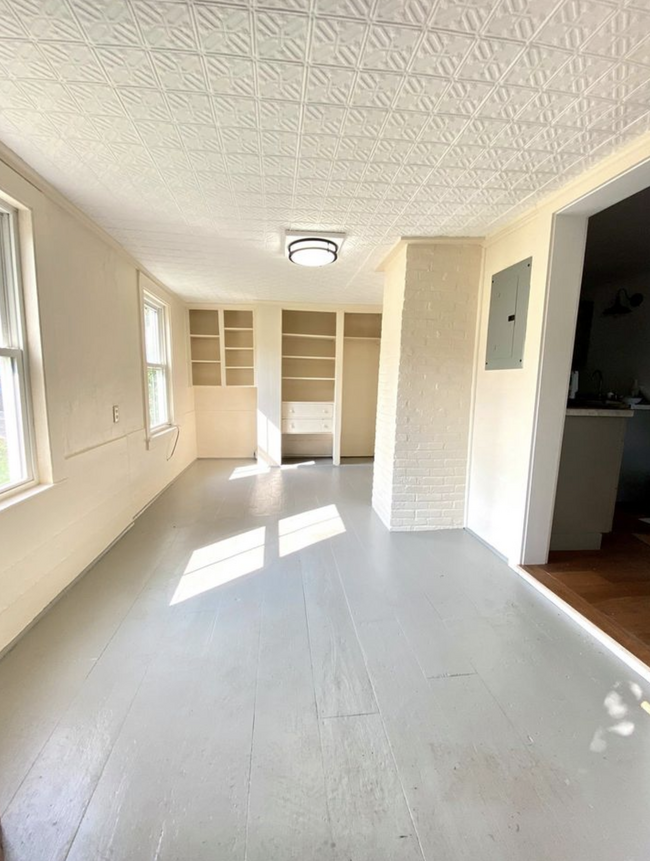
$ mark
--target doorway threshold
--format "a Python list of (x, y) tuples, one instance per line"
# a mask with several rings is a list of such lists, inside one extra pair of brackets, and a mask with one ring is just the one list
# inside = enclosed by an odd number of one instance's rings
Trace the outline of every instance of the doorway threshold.
[(602, 643), (625, 659), (623, 652), (635, 659), (633, 668), (638, 670), (637, 661), (642, 663), (645, 677), (650, 677), (650, 547), (635, 536), (631, 535), (610, 535), (601, 551), (567, 551), (551, 553), (549, 562), (543, 565), (528, 565), (517, 568), (528, 580), (546, 593), (560, 607), (594, 634)]

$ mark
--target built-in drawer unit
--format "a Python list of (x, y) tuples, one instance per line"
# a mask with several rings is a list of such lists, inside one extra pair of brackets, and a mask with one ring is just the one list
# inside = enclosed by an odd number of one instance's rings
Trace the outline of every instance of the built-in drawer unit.
[(286, 434), (311, 434), (324, 433), (331, 434), (333, 430), (333, 419), (283, 419), (282, 424), (282, 432)]
[[(324, 402), (294, 401), (288, 401), (282, 403), (282, 419), (333, 419), (334, 411), (334, 403)], [(329, 430), (331, 431), (331, 421)], [(302, 431), (305, 432), (313, 432), (311, 431)]]

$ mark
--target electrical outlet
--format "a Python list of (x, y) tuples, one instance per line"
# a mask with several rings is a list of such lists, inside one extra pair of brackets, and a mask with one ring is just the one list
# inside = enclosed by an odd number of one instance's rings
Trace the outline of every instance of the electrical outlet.
[(112, 409), (113, 417), (113, 423), (118, 423), (120, 419), (119, 412), (119, 406), (117, 405), (113, 405)]

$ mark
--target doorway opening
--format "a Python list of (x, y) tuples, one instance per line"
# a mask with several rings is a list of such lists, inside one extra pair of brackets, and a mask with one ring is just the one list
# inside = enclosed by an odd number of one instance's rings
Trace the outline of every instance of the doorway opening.
[[(570, 372), (565, 368), (566, 389), (561, 398), (562, 415), (556, 427), (557, 461), (546, 541), (547, 556), (532, 560), (530, 551), (539, 553), (541, 536), (529, 541), (528, 572), (634, 655), (650, 665), (650, 244), (647, 240), (647, 214), (650, 210), (650, 188), (645, 188), (587, 217), (573, 217), (571, 228), (587, 228), (579, 290), (565, 292), (565, 314), (573, 321), (568, 333)], [(561, 235), (558, 247), (553, 247), (549, 288), (549, 315), (552, 309), (553, 263), (558, 269), (557, 251), (563, 252)], [(554, 411), (547, 406), (547, 416), (538, 416), (538, 430)], [(532, 480), (530, 490), (532, 501), (539, 488)], [(560, 233), (564, 227), (563, 216), (558, 216)], [(535, 525), (529, 521), (527, 532)]]

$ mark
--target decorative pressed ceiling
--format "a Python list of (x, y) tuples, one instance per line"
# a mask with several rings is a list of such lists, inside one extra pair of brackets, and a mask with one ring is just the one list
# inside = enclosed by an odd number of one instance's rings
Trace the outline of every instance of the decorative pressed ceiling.
[[(74, 201), (167, 284), (185, 297), (200, 301), (265, 299), (376, 302), (381, 298), (381, 277), (373, 268), (400, 234), (483, 234), (650, 126), (650, 10), (646, 1), (560, 0), (258, 0), (254, 2), (168, 2), (145, 0), (0, 0), (0, 139)], [(330, 231), (346, 231), (345, 252), (335, 266), (306, 271), (287, 265), (280, 235), (293, 227), (317, 236)]]

